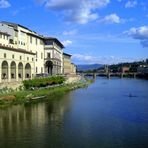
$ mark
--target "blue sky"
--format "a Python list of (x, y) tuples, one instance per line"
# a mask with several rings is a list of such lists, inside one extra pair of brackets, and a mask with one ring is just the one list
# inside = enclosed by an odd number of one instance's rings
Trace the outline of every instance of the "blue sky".
[(94, 63), (107, 64), (122, 62), (139, 60), (148, 58), (148, 0), (0, 0), (0, 20), (14, 22), (25, 26), (43, 35), (57, 37), (65, 46), (64, 51), (73, 55), (72, 59), (74, 63), (79, 64), (90, 64)]

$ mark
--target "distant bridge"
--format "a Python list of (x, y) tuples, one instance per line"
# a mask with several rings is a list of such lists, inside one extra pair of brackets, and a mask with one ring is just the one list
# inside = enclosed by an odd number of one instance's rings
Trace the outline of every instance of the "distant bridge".
[(123, 73), (119, 72), (115, 73), (110, 73), (112, 72), (106, 73), (101, 72), (98, 72), (94, 73), (80, 73), (80, 75), (85, 76), (93, 76), (94, 79), (96, 76), (108, 77), (106, 78), (115, 77), (121, 77), (119, 78), (127, 77), (131, 77), (136, 78), (139, 73), (135, 72), (133, 73), (129, 72), (131, 73)]

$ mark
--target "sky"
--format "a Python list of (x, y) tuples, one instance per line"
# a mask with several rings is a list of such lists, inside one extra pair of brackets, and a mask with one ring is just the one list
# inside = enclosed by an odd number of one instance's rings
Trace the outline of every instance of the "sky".
[(114, 64), (122, 62), (129, 62), (141, 60), (148, 58), (148, 0), (0, 0), (0, 21), (7, 21), (17, 23), (27, 27), (32, 30), (37, 32), (45, 36), (56, 37), (63, 43), (65, 47), (64, 52), (68, 53), (72, 55), (72, 61), (76, 64), (91, 64), (95, 63), (102, 64)]

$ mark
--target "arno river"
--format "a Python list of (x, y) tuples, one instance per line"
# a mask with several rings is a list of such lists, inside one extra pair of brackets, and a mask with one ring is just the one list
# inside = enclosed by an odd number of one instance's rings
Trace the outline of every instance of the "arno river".
[(0, 109), (0, 148), (148, 148), (148, 80), (132, 79), (123, 79), (113, 78), (109, 80), (105, 78), (97, 78), (96, 81), (87, 88), (75, 90), (65, 95), (50, 101), (45, 101), (24, 105), (13, 106), (5, 109)]

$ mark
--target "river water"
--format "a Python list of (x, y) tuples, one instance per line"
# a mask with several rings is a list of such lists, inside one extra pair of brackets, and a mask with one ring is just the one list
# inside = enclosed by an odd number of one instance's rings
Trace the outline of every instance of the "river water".
[(109, 80), (105, 78), (97, 78), (95, 82), (86, 88), (75, 90), (57, 98), (50, 100), (24, 105), (13, 106), (5, 109), (0, 109), (0, 148), (148, 148), (148, 80), (130, 79), (122, 79), (114, 78)]

